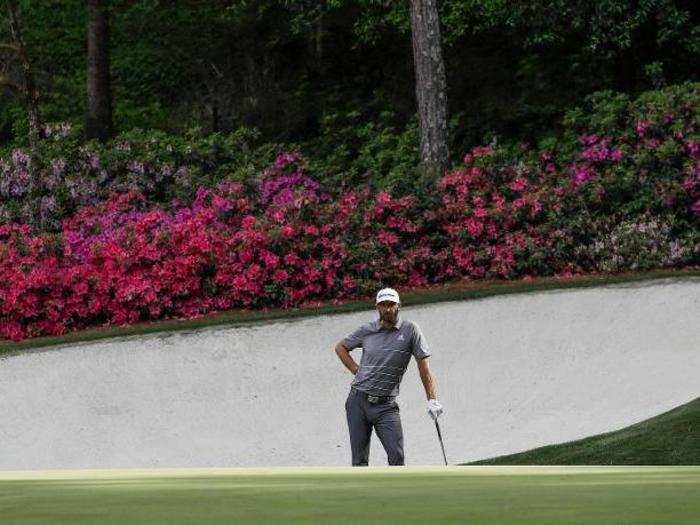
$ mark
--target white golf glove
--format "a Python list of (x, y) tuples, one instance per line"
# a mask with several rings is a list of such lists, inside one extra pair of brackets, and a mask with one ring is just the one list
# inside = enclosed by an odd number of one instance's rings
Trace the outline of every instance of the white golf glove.
[(437, 420), (438, 417), (443, 413), (443, 409), (440, 403), (435, 399), (429, 399), (428, 402), (428, 413), (433, 420)]

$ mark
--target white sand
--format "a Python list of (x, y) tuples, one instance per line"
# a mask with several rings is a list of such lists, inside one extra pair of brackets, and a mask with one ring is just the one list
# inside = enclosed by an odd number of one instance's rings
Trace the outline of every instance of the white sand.
[[(376, 318), (375, 310), (358, 313), (324, 316), (234, 328), (215, 328), (75, 344), (0, 357), (0, 470), (345, 465), (349, 462), (349, 446), (343, 405), (351, 378), (332, 351), (334, 343), (361, 323)], [(688, 277), (573, 291), (567, 290), (402, 308), (401, 316), (419, 323), (433, 352), (431, 362), (446, 413), (441, 421), (449, 461), (461, 462), (504, 454), (618, 429), (675, 407), (700, 396), (700, 279)], [(424, 394), (413, 362), (402, 382), (401, 405), (408, 465), (441, 464), (442, 458), (434, 426), (425, 413)], [(375, 435), (372, 446), (371, 464), (386, 464), (385, 455)]]

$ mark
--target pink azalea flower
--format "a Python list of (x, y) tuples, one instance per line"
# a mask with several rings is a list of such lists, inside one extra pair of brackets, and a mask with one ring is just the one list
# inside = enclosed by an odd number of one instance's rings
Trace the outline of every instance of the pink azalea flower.
[(474, 237), (478, 237), (483, 231), (484, 227), (484, 223), (472, 217), (470, 217), (465, 220), (464, 224), (466, 228), (470, 235)]
[(584, 145), (589, 146), (596, 144), (600, 140), (598, 136), (594, 134), (589, 134), (591, 135), (583, 135), (579, 137), (579, 141)]
[(489, 156), (493, 154), (494, 150), (490, 144), (486, 146), (478, 146), (473, 148), (471, 152), (473, 157), (475, 158)]
[(528, 181), (521, 177), (514, 180), (507, 184), (507, 186), (511, 189), (515, 191), (521, 191), (525, 190), (528, 186)]
[(690, 208), (690, 209), (694, 214), (699, 215), (700, 215), (700, 199), (696, 200)]
[(398, 243), (398, 237), (393, 233), (388, 231), (382, 230), (376, 235), (379, 241), (386, 246), (392, 246)]
[(651, 122), (650, 122), (646, 120), (641, 120), (636, 122), (636, 131), (638, 136), (640, 137), (644, 137), (648, 131), (651, 126)]
[(486, 209), (482, 208), (476, 208), (474, 211), (474, 217), (478, 218), (479, 219), (483, 219), (487, 217), (488, 216), (488, 212)]
[(319, 229), (314, 225), (308, 225), (304, 226), (304, 233), (311, 236), (318, 236), (319, 234)]
[(274, 268), (278, 265), (279, 261), (279, 257), (276, 255), (268, 251), (265, 251), (262, 256), (263, 261), (266, 267), (270, 268)]
[(573, 169), (572, 181), (575, 187), (578, 187), (584, 184), (594, 178), (595, 174), (592, 169), (588, 166), (580, 164), (575, 164), (572, 169)]
[(283, 269), (279, 269), (274, 272), (274, 273), (272, 278), (274, 282), (279, 284), (284, 283), (288, 280), (289, 276), (288, 272)]

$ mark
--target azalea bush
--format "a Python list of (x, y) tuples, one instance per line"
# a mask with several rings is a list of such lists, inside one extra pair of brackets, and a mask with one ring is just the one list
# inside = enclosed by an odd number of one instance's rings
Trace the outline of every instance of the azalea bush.
[[(166, 191), (171, 200), (159, 203), (150, 184), (125, 185), (101, 200), (83, 205), (61, 220), (60, 231), (46, 232), (18, 222), (0, 223), (0, 336), (15, 340), (102, 324), (119, 324), (173, 317), (188, 318), (233, 308), (291, 307), (321, 300), (340, 300), (365, 296), (381, 285), (418, 286), (457, 279), (516, 278), (547, 275), (566, 276), (586, 272), (609, 272), (695, 265), (700, 261), (700, 156), (697, 109), (698, 85), (670, 88), (664, 97), (645, 95), (633, 103), (612, 95), (589, 98), (587, 112), (572, 112), (568, 119), (570, 137), (536, 146), (524, 144), (479, 146), (466, 153), (461, 163), (423, 191), (401, 196), (366, 185), (340, 190), (314, 172), (300, 151), (281, 152), (266, 168), (240, 181), (233, 177), (194, 186), (192, 199)], [(15, 174), (30, 161), (14, 152)]]
[(0, 158), (0, 224), (14, 222), (30, 225), (35, 231), (60, 232), (62, 220), (83, 206), (95, 204), (103, 200), (112, 192), (140, 191), (149, 202), (167, 205), (174, 199), (191, 203), (199, 186), (212, 186), (222, 180), (236, 180), (245, 184), (274, 159), (275, 145), (260, 145), (258, 131), (243, 128), (228, 134), (212, 134), (204, 138), (196, 128), (179, 137), (156, 131), (137, 130), (119, 135), (106, 146), (95, 142), (81, 143), (79, 131), (64, 123), (46, 125), (46, 138), (34, 156), (27, 150), (15, 149)]
[[(571, 238), (571, 257), (585, 271), (627, 270), (694, 263), (698, 261), (700, 201), (700, 119), (699, 111), (700, 84), (686, 84), (661, 91), (647, 92), (632, 103), (623, 96), (611, 93), (597, 94), (589, 98), (583, 109), (569, 113), (566, 121), (571, 135), (578, 133), (579, 150), (566, 153), (571, 162), (560, 170), (564, 177), (573, 177), (578, 189), (564, 200), (560, 222)], [(610, 246), (610, 239), (621, 239), (627, 236), (617, 227), (626, 223), (639, 239), (639, 257), (658, 262), (643, 263), (635, 258), (623, 257), (618, 264), (611, 265), (606, 255), (615, 251), (595, 247)], [(671, 258), (651, 253), (660, 241), (660, 230), (667, 241), (665, 245), (678, 247)], [(584, 253), (599, 255), (583, 257)]]
[(679, 266), (692, 260), (697, 256), (698, 237), (694, 235), (674, 235), (674, 217), (656, 217), (642, 216), (635, 220), (628, 220), (612, 224), (608, 218), (608, 224), (598, 229), (602, 232), (591, 245), (581, 245), (576, 251), (577, 260), (595, 260), (595, 268), (602, 272), (613, 273), (628, 270), (649, 270), (654, 268)]

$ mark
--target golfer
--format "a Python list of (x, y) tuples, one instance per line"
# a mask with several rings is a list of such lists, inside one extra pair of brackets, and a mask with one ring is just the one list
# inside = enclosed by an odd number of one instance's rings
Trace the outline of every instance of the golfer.
[[(337, 343), (335, 350), (342, 363), (355, 376), (345, 405), (349, 430), (353, 466), (367, 466), (372, 428), (374, 428), (387, 454), (389, 465), (404, 465), (403, 435), (398, 406), (396, 399), (399, 392), (399, 386), (412, 354), (415, 358), (428, 401), (428, 413), (435, 421), (443, 411), (436, 397), (435, 381), (429, 366), (430, 353), (420, 328), (415, 323), (399, 317), (400, 300), (398, 292), (391, 288), (384, 288), (377, 293), (376, 304), (379, 315), (379, 320), (366, 323)], [(363, 350), (359, 367), (351, 356), (350, 351), (361, 346)]]

